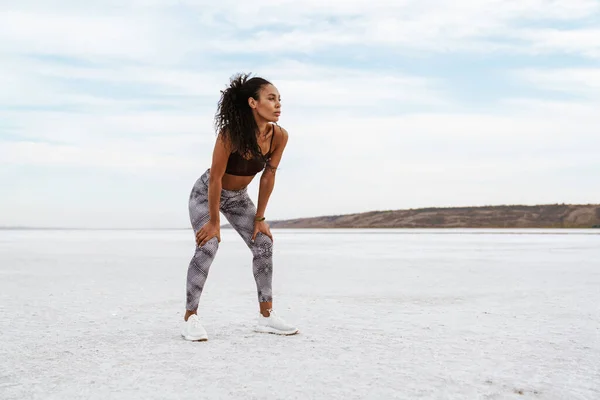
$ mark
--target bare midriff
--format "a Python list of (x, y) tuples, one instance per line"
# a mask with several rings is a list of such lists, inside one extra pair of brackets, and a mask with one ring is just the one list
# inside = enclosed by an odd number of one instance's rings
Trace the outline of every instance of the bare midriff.
[(255, 176), (238, 176), (225, 173), (222, 179), (222, 189), (235, 191), (240, 190), (248, 186), (251, 182)]

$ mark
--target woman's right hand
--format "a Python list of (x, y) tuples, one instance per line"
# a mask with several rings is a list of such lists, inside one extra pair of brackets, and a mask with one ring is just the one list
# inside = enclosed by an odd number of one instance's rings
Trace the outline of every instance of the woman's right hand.
[(217, 221), (217, 223), (209, 221), (196, 233), (196, 244), (200, 247), (207, 243), (208, 241), (214, 237), (217, 237), (219, 243), (221, 241), (220, 234), (220, 225)]

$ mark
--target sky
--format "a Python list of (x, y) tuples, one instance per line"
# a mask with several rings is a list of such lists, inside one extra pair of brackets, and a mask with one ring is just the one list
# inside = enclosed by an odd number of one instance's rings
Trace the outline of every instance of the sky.
[[(189, 228), (187, 200), (195, 180), (210, 166), (215, 135), (213, 121), (220, 93), (235, 73), (250, 73), (272, 81), (282, 95), (282, 115), (279, 122), (290, 134), (266, 213), (269, 220), (412, 208), (515, 204), (600, 203), (600, 0), (484, 0), (304, 1), (278, 0), (230, 1), (164, 0), (0, 1), (0, 226), (111, 228)], [(256, 203), (259, 187), (255, 178), (248, 191)]]

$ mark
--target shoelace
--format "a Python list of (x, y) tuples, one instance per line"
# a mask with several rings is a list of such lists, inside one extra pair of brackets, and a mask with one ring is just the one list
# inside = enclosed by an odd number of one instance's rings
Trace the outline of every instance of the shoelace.
[(274, 320), (283, 324), (287, 325), (285, 321), (273, 310), (269, 310), (269, 314)]
[(191, 318), (191, 325), (195, 328), (201, 326), (201, 324), (199, 320), (199, 318), (195, 317), (197, 318), (193, 318), (189, 317)]

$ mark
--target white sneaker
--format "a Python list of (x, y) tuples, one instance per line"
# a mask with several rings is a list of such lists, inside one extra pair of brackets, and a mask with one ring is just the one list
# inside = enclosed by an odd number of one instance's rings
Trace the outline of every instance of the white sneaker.
[(265, 317), (261, 314), (259, 314), (258, 321), (257, 325), (255, 329), (256, 332), (277, 334), (282, 335), (293, 335), (299, 332), (297, 328), (287, 323), (282, 319), (273, 311), (271, 309), (269, 317)]
[(183, 323), (182, 328), (181, 334), (185, 340), (194, 341), (207, 341), (208, 339), (207, 332), (201, 324), (197, 315), (193, 314)]

